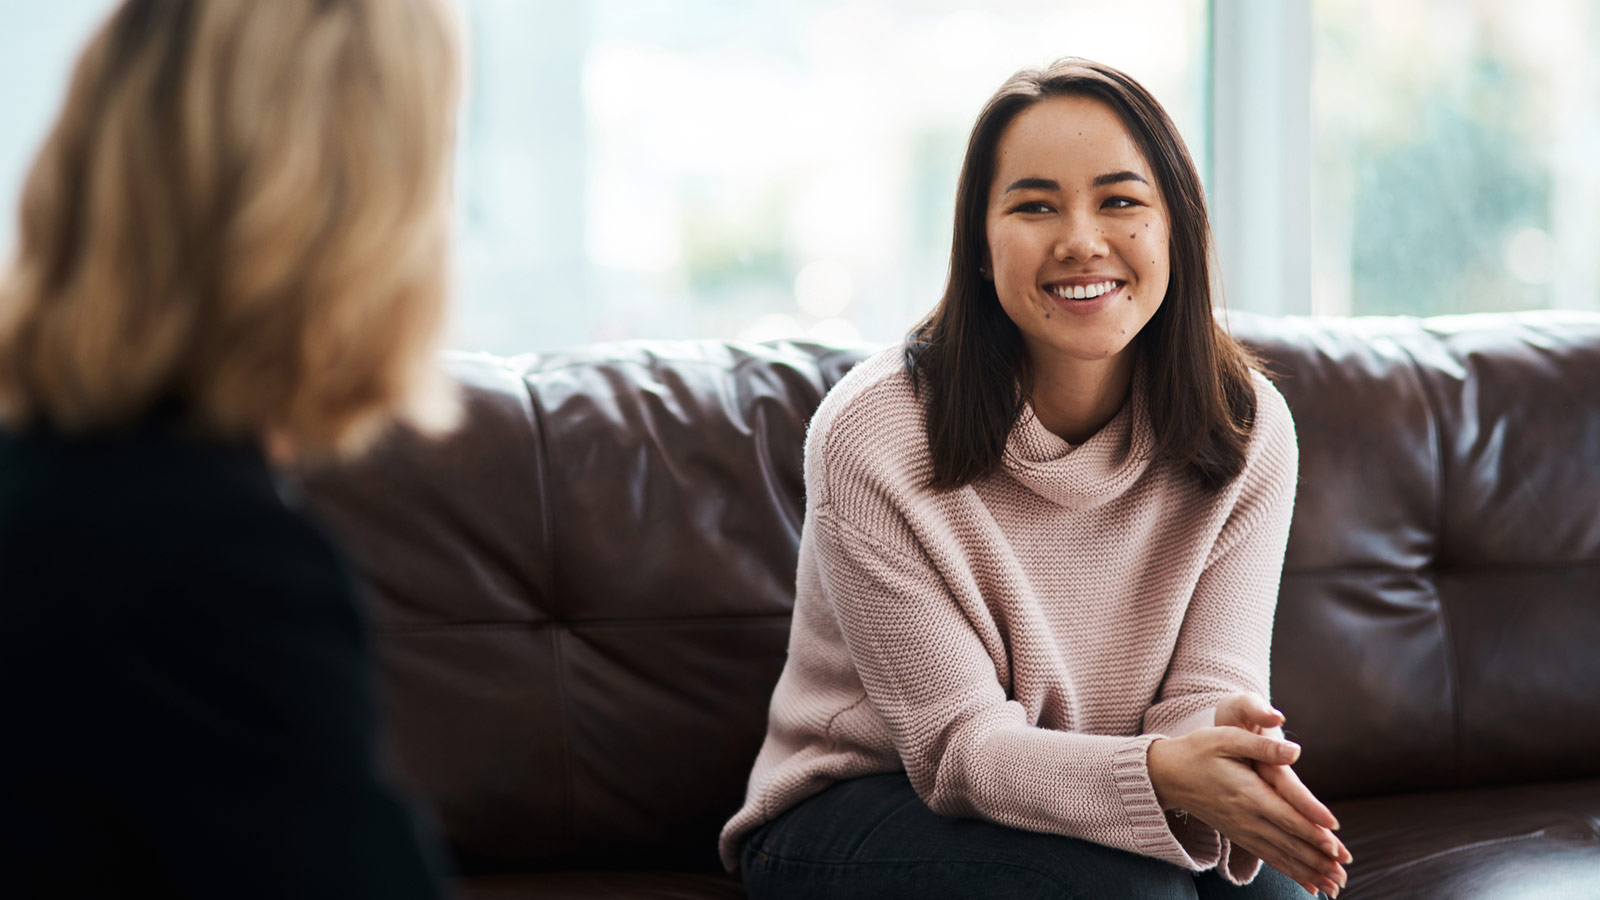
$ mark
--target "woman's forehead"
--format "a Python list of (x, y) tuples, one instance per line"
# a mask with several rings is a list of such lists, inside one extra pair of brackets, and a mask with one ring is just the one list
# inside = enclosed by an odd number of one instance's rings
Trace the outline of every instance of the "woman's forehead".
[(1065, 187), (1086, 185), (1103, 174), (1132, 170), (1154, 184), (1150, 167), (1129, 130), (1111, 106), (1097, 99), (1080, 95), (1047, 98), (1029, 106), (1016, 116), (1003, 131), (998, 146), (995, 181), (1025, 177), (1039, 177), (1057, 180)]

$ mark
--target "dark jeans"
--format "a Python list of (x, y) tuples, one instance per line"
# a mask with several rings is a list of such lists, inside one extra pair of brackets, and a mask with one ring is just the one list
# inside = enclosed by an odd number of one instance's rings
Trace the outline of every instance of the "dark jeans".
[(1266, 866), (1248, 887), (1233, 886), (1214, 872), (1195, 874), (1169, 863), (1073, 838), (1020, 830), (980, 820), (946, 817), (934, 813), (918, 798), (904, 772), (863, 777), (839, 783), (795, 806), (750, 835), (743, 847), (740, 866), (750, 900), (891, 900), (896, 897), (917, 900), (987, 900), (1127, 898), (1226, 900), (1308, 900), (1309, 895), (1289, 878)]

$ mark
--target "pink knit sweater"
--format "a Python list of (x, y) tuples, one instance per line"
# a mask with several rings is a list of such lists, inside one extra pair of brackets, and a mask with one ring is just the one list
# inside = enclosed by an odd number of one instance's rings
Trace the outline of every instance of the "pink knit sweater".
[(1200, 871), (1217, 865), (1236, 884), (1254, 878), (1260, 862), (1196, 820), (1162, 812), (1146, 770), (1148, 744), (1211, 724), (1218, 700), (1239, 690), (1268, 693), (1268, 659), (1273, 615), (1296, 484), (1298, 453), (1289, 408), (1264, 376), (1255, 375), (1258, 414), (1243, 473), (1222, 491), (1210, 494), (1167, 465), (1148, 462), (1152, 440), (1139, 371), (1125, 407), (1089, 441), (1072, 447), (1045, 429), (1028, 408), (1008, 439), (1002, 470), (964, 489), (937, 493), (924, 488), (931, 472), (922, 412), (896, 346), (860, 364), (828, 394), (811, 423), (805, 449), (806, 511), (788, 659), (771, 701), (767, 736), (751, 774), (744, 806), (723, 829), (719, 850), (727, 868), (736, 868), (739, 844), (749, 831), (837, 781), (904, 768), (917, 792), (934, 812), (1091, 840)]

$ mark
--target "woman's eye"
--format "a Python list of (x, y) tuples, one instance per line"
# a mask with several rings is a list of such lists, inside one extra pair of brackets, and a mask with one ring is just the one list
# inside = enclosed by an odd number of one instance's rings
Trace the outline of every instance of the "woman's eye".
[(1139, 205), (1138, 201), (1125, 197), (1112, 197), (1105, 201), (1104, 207), (1119, 209), (1130, 208)]
[(1013, 212), (1026, 213), (1048, 213), (1053, 212), (1052, 208), (1046, 203), (1042, 201), (1030, 201), (1018, 205)]

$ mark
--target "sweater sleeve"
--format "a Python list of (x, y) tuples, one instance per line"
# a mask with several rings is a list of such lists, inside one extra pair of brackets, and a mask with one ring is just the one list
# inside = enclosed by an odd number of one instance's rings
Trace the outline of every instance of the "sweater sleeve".
[[(1241, 493), (1194, 588), (1168, 671), (1156, 702), (1144, 715), (1144, 729), (1176, 736), (1213, 723), (1216, 706), (1228, 695), (1250, 691), (1269, 698), (1269, 661), (1272, 627), (1293, 507), (1299, 456), (1287, 405), (1271, 387), (1259, 392), (1258, 430), (1251, 447)], [(1219, 871), (1234, 884), (1246, 884), (1259, 872), (1260, 860), (1220, 837)], [(1191, 817), (1174, 828), (1199, 838), (1208, 828)]]
[(823, 592), (834, 611), (847, 648), (870, 701), (882, 716), (915, 790), (933, 811), (944, 815), (977, 817), (1017, 828), (1077, 837), (1202, 871), (1217, 862), (1214, 835), (1205, 858), (1197, 859), (1176, 839), (1156, 799), (1147, 770), (1147, 746), (1160, 735), (1118, 736), (1076, 734), (1033, 727), (1020, 703), (1009, 699), (999, 682), (993, 662), (965, 609), (924, 555), (889, 545), (824, 503), (815, 520)]

